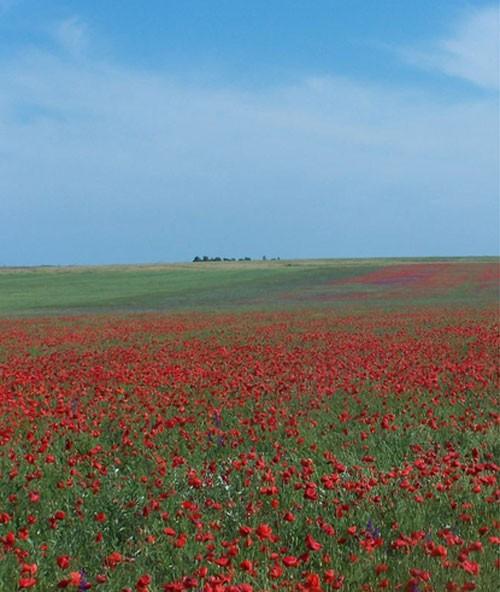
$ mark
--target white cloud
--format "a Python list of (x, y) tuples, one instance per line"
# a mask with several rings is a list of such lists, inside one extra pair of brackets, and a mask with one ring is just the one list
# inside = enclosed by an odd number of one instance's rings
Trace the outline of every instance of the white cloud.
[(78, 16), (74, 16), (59, 22), (53, 31), (53, 36), (56, 42), (66, 51), (74, 55), (78, 55), (86, 50), (88, 42), (88, 28), (85, 22), (81, 20)]
[(456, 22), (450, 35), (445, 38), (434, 43), (429, 48), (416, 48), (403, 50), (402, 54), (404, 58), (417, 66), (438, 71), (450, 76), (466, 80), (478, 86), (490, 89), (498, 89), (500, 72), (500, 8), (495, 5), (467, 12)]

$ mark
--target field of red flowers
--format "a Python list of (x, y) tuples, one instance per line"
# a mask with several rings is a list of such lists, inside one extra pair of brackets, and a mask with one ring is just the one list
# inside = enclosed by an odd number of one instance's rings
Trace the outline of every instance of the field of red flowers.
[(498, 582), (500, 532), (498, 472), (498, 366), (499, 330), (496, 308), (422, 308), (386, 312), (367, 308), (350, 313), (345, 309), (223, 314), (156, 314), (0, 320), (0, 592), (22, 589), (51, 590), (255, 592), (277, 590), (312, 592), (335, 590), (493, 591)]

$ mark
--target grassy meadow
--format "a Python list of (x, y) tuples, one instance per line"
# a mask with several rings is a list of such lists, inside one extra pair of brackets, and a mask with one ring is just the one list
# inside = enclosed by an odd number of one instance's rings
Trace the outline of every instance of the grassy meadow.
[[(249, 308), (279, 308), (295, 306), (319, 306), (322, 302), (331, 305), (352, 304), (354, 299), (368, 305), (383, 305), (385, 297), (390, 291), (391, 305), (401, 302), (406, 305), (411, 297), (415, 302), (433, 301), (467, 303), (488, 301), (497, 296), (497, 285), (492, 281), (481, 291), (477, 291), (476, 276), (485, 270), (498, 268), (498, 260), (494, 258), (449, 259), (385, 259), (219, 262), (161, 265), (70, 267), (7, 268), (0, 269), (0, 315), (71, 314), (99, 312), (174, 311), (194, 309), (203, 310)], [(362, 281), (367, 274), (380, 270), (400, 267), (403, 265), (421, 267), (426, 265), (426, 275), (443, 273), (452, 283), (443, 290), (411, 291), (419, 280), (402, 285), (396, 295), (391, 288), (397, 287), (397, 279), (392, 283)]]

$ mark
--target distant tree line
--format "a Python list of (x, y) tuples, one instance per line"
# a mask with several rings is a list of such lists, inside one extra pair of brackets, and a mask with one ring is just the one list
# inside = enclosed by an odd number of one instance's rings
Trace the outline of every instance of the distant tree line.
[(193, 262), (215, 262), (228, 261), (226, 262), (233, 261), (251, 261), (250, 257), (237, 258), (217, 257), (211, 257), (205, 256), (201, 257), (198, 256), (194, 257)]
[[(220, 257), (209, 257), (205, 255), (201, 257), (196, 255), (193, 260), (194, 263), (205, 262), (220, 262), (249, 261), (253, 260), (249, 257), (234, 258)], [(270, 258), (271, 262), (272, 261), (280, 260), (280, 257)], [(262, 259), (264, 261), (268, 260), (266, 256), (263, 256)]]

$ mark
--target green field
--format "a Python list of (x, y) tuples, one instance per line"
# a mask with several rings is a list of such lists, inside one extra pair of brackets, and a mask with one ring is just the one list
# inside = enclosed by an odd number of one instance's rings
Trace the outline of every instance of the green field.
[[(178, 311), (196, 308), (202, 310), (245, 308), (250, 309), (261, 308), (339, 305), (356, 303), (385, 304), (389, 293), (392, 306), (400, 302), (408, 305), (408, 297), (418, 303), (441, 301), (447, 304), (476, 301), (480, 304), (498, 296), (496, 283), (490, 281), (484, 290), (477, 292), (474, 277), (486, 270), (498, 269), (498, 258), (479, 258), (429, 259), (379, 259), (268, 261), (154, 265), (77, 267), (6, 268), (0, 269), (0, 316), (71, 314), (99, 312)], [(397, 279), (388, 283), (362, 280), (371, 273), (390, 268), (413, 268), (418, 270), (424, 269), (427, 276), (448, 274), (453, 277), (448, 290), (435, 293), (428, 289), (415, 292), (420, 279), (399, 285)]]

